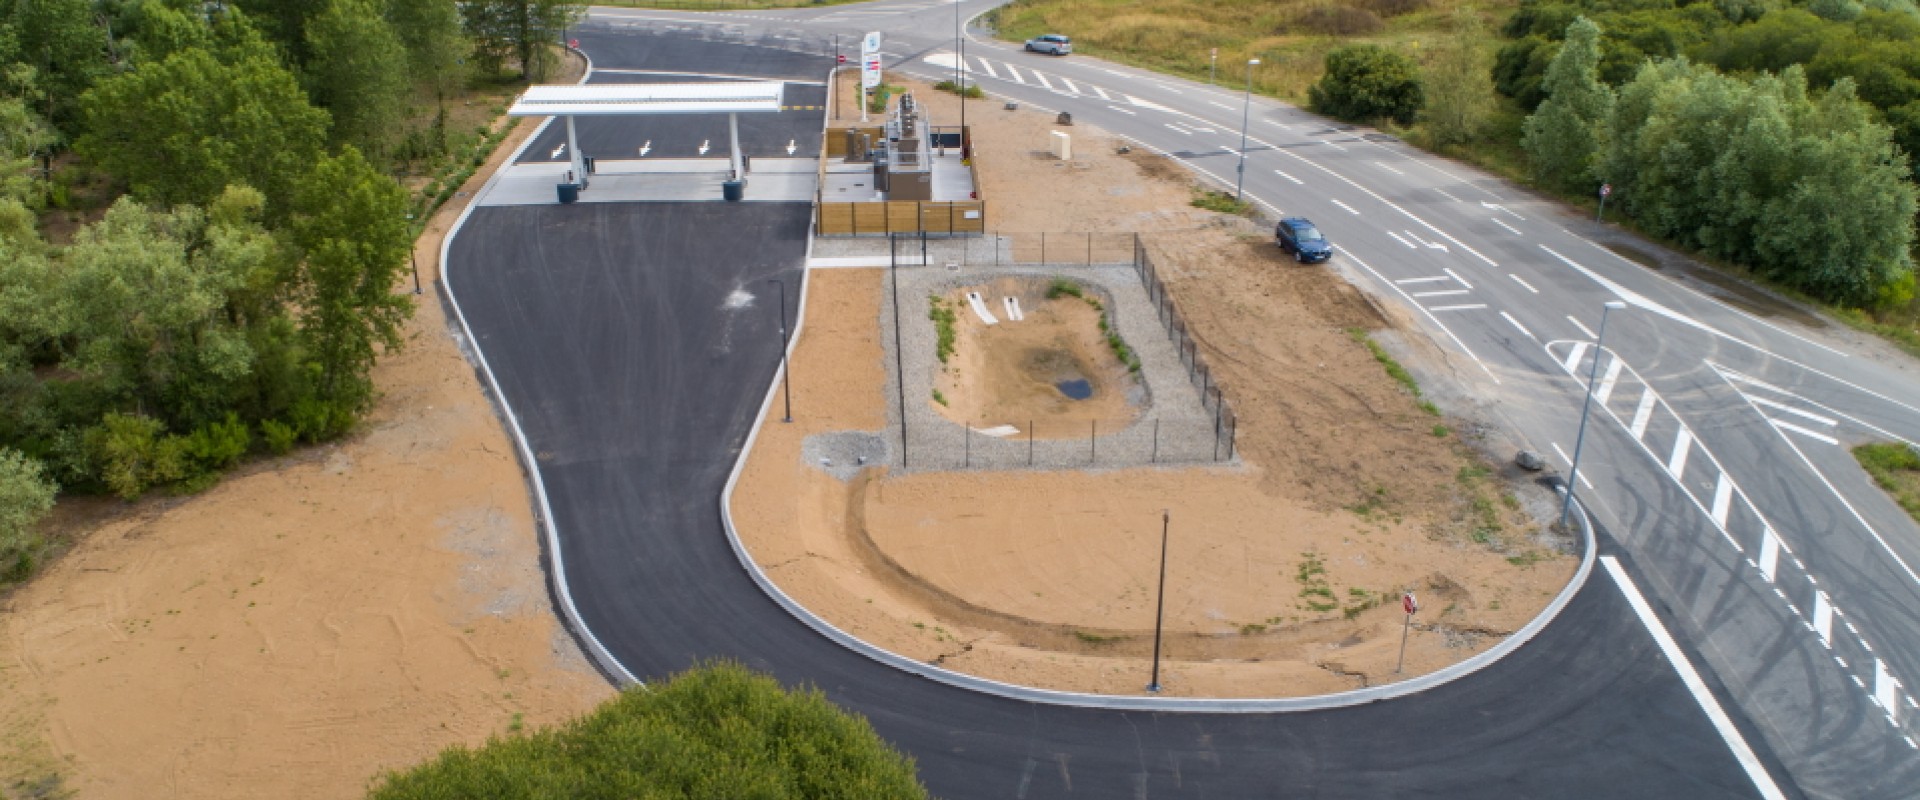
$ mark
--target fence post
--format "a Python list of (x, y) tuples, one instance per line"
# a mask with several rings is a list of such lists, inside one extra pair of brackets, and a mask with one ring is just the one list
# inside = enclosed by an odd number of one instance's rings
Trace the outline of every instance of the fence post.
[(1150, 458), (1150, 463), (1157, 463), (1158, 436), (1160, 425), (1160, 421), (1157, 417), (1154, 421), (1152, 446)]
[(1090, 420), (1090, 465), (1097, 463), (1097, 418)]
[(1222, 430), (1222, 414), (1224, 409), (1221, 397), (1217, 388), (1215, 390), (1216, 399), (1215, 408), (1216, 417), (1215, 422), (1214, 461), (1219, 461), (1220, 442)]
[(1234, 457), (1237, 429), (1237, 414), (1230, 416), (1229, 420), (1228, 441), (1227, 458), (1230, 462)]
[(1030, 420), (1028, 431), (1029, 455), (1028, 467), (1032, 467), (1034, 463), (1034, 429), (1035, 425), (1033, 420)]

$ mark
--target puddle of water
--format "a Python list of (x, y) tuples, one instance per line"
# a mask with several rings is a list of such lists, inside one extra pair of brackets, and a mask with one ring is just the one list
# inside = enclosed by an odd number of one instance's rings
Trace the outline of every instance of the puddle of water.
[(1089, 381), (1084, 379), (1059, 381), (1055, 385), (1060, 392), (1071, 399), (1078, 400), (1083, 400), (1091, 397), (1093, 390)]

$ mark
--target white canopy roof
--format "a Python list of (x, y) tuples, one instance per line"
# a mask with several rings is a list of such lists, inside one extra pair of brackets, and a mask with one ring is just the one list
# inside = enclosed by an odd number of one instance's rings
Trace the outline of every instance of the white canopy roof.
[(642, 84), (537, 85), (531, 87), (518, 98), (508, 112), (512, 116), (566, 116), (709, 113), (779, 112), (782, 106), (784, 83), (776, 81)]

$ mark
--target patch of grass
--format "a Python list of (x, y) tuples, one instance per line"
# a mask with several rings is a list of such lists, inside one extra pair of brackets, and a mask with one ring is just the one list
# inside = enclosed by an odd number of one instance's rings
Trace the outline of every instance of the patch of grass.
[(860, 2), (864, 0), (596, 0), (596, 4), (621, 7), (666, 9), (698, 11), (727, 11), (799, 8), (837, 5)]
[(1097, 645), (1114, 643), (1122, 640), (1127, 637), (1119, 635), (1105, 636), (1081, 630), (1075, 630), (1074, 634), (1076, 638), (1085, 643)]
[(1511, 556), (1506, 559), (1511, 565), (1519, 567), (1527, 567), (1548, 559), (1547, 555), (1537, 550), (1530, 549), (1518, 555)]
[[(1415, 378), (1361, 328), (1349, 328), (1348, 333), (1355, 341), (1364, 345), (1389, 376), (1409, 391), (1416, 399), (1422, 398), (1423, 394)], [(1429, 402), (1423, 402), (1421, 408), (1437, 415), (1439, 410)]]
[(1440, 424), (1435, 424), (1431, 430), (1432, 435), (1437, 438), (1444, 438), (1450, 435), (1451, 431), (1447, 426)]
[(943, 91), (962, 95), (968, 98), (979, 98), (984, 96), (984, 90), (977, 84), (970, 84), (965, 87), (964, 91), (960, 89), (959, 85), (950, 80), (937, 82), (933, 88), (939, 91)]
[(519, 733), (525, 729), (524, 714), (520, 712), (515, 712), (512, 716), (508, 725), (509, 732), (514, 733)]
[(1854, 456), (1879, 485), (1891, 495), (1899, 505), (1920, 522), (1920, 452), (1902, 442), (1865, 444), (1853, 449)]
[(1055, 279), (1050, 283), (1045, 296), (1050, 300), (1059, 298), (1063, 296), (1071, 296), (1085, 299), (1084, 289), (1078, 283), (1065, 279)]
[(1350, 620), (1371, 609), (1382, 605), (1386, 597), (1385, 593), (1369, 591), (1358, 587), (1348, 587), (1348, 605), (1342, 609), (1343, 616)]
[(1323, 559), (1319, 554), (1310, 551), (1302, 553), (1303, 559), (1297, 567), (1296, 580), (1302, 587), (1298, 596), (1302, 598), (1304, 607), (1316, 613), (1330, 612), (1339, 608), (1340, 604), (1326, 578), (1326, 572)]
[(939, 388), (932, 389), (932, 399), (944, 407), (948, 407), (950, 405)]
[(1266, 632), (1267, 625), (1260, 623), (1248, 623), (1240, 626), (1239, 631), (1241, 635), (1255, 635)]
[(929, 296), (929, 308), (928, 317), (935, 323), (937, 338), (937, 356), (943, 364), (947, 363), (955, 351), (957, 314), (951, 305), (938, 296)]
[(1192, 206), (1206, 210), (1227, 214), (1244, 215), (1250, 212), (1252, 208), (1251, 204), (1237, 199), (1232, 195), (1221, 191), (1196, 189), (1190, 202)]

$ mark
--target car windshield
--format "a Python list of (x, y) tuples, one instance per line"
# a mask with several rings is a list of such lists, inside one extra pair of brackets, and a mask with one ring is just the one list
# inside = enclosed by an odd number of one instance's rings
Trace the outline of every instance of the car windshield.
[(1297, 238), (1302, 241), (1320, 241), (1324, 239), (1323, 235), (1314, 227), (1310, 225), (1296, 225), (1293, 228)]

